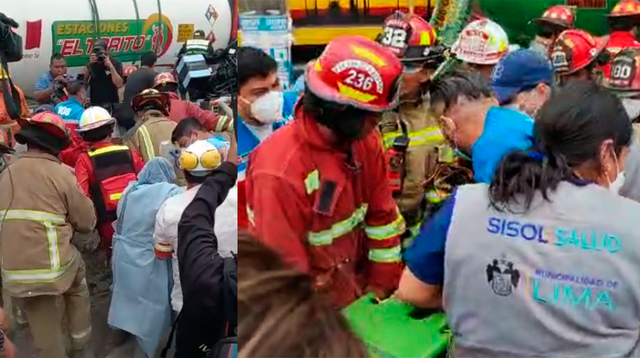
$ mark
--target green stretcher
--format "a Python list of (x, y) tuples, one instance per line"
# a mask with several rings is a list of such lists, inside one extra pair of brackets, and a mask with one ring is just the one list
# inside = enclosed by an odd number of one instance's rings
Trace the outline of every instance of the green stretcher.
[(368, 295), (361, 298), (344, 309), (343, 313), (350, 323), (353, 330), (366, 344), (372, 357), (377, 358), (427, 358), (444, 357), (450, 340), (450, 333), (447, 325), (446, 316), (442, 313), (429, 313), (417, 309), (411, 305), (404, 303), (392, 298), (378, 303), (374, 296)]

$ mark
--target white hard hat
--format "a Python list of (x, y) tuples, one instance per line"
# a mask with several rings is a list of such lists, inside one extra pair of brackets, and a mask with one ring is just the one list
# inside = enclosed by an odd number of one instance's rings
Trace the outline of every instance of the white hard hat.
[(111, 124), (115, 122), (115, 118), (105, 109), (101, 107), (96, 106), (88, 108), (84, 111), (80, 119), (78, 127), (75, 132), (83, 132), (91, 130), (106, 125)]
[(496, 23), (488, 19), (481, 19), (469, 23), (462, 31), (453, 46), (451, 52), (455, 54), (458, 59), (468, 63), (482, 65), (490, 65), (498, 63), (501, 58), (508, 53), (509, 45), (509, 41), (506, 32)]
[(193, 143), (183, 150), (178, 160), (179, 166), (181, 169), (186, 171), (195, 176), (203, 176), (208, 174), (212, 170), (218, 167), (222, 161), (222, 155), (213, 144), (206, 140), (200, 140)]

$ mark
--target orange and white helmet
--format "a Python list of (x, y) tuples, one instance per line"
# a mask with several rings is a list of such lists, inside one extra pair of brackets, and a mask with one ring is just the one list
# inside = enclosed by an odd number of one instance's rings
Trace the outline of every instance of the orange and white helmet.
[(462, 31), (453, 46), (451, 51), (458, 59), (467, 63), (482, 65), (492, 65), (498, 63), (501, 58), (508, 53), (509, 47), (509, 42), (508, 37), (504, 29), (494, 22), (486, 18), (484, 19), (476, 20), (468, 24)]
[(123, 77), (126, 78), (128, 77), (134, 72), (138, 69), (137, 66), (133, 65), (128, 65), (130, 66), (125, 66), (123, 70)]
[(47, 111), (38, 113), (29, 118), (21, 119), (17, 119), (22, 128), (31, 125), (40, 127), (50, 134), (51, 134), (60, 139), (68, 139), (69, 133), (66, 127), (63, 119), (58, 115), (52, 112)]
[(163, 86), (167, 84), (176, 84), (178, 83), (173, 75), (169, 72), (163, 72), (158, 74), (155, 78), (154, 83), (154, 88), (156, 88), (160, 86)]
[(86, 109), (83, 113), (80, 119), (78, 127), (75, 132), (81, 133), (107, 125), (115, 123), (115, 118), (105, 109), (101, 107), (95, 106)]
[(220, 165), (222, 161), (222, 155), (216, 147), (207, 140), (198, 140), (190, 145), (181, 152), (178, 162), (180, 169), (186, 171), (195, 176), (204, 176)]
[(611, 12), (608, 16), (610, 18), (622, 17), (633, 16), (640, 16), (640, 2), (637, 0), (622, 0), (615, 5)]

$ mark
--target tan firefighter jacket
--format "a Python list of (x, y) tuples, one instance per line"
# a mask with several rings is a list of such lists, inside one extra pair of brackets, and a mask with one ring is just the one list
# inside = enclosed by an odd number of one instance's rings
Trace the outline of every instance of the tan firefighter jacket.
[[(134, 132), (125, 139), (124, 143), (132, 149), (139, 153), (145, 163), (156, 157), (161, 156), (160, 148), (163, 141), (167, 141), (171, 142), (171, 135), (177, 124), (166, 117), (160, 111), (154, 110), (148, 110), (144, 115), (139, 124), (133, 128)], [(176, 165), (176, 163), (172, 163), (176, 172), (178, 183), (182, 185), (186, 185), (183, 172)]]
[(11, 164), (0, 176), (0, 251), (2, 263), (3, 286), (13, 297), (27, 297), (43, 295), (58, 295), (68, 290), (76, 276), (77, 270), (82, 259), (78, 251), (71, 243), (74, 232), (87, 233), (91, 232), (96, 224), (95, 210), (90, 199), (84, 195), (72, 173), (60, 163), (59, 159), (49, 154), (28, 151), (24, 153)]
[(436, 121), (429, 110), (428, 103), (422, 102), (421, 104), (407, 103), (401, 104), (397, 111), (390, 111), (384, 113), (379, 127), (381, 131), (385, 149), (387, 150), (392, 147), (395, 138), (405, 133), (410, 139), (405, 158), (405, 175), (401, 193), (395, 196), (397, 204), (407, 223), (407, 227), (413, 231), (417, 231), (424, 215), (423, 208), (425, 199), (429, 202), (440, 202), (443, 198), (434, 190), (425, 190), (422, 185), (430, 175), (435, 172), (436, 165), (440, 162), (453, 162), (453, 152), (446, 142)]

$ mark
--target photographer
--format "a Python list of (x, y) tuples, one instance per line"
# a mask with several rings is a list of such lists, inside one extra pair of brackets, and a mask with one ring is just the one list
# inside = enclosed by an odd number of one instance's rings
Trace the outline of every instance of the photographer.
[(118, 90), (123, 84), (123, 68), (122, 63), (107, 52), (107, 45), (106, 41), (100, 39), (95, 41), (93, 49), (90, 56), (90, 62), (83, 70), (84, 77), (89, 88), (90, 102), (91, 106), (99, 106), (104, 108), (113, 113), (114, 108), (119, 102)]
[(36, 81), (35, 86), (35, 91), (34, 96), (39, 104), (56, 104), (64, 101), (64, 93), (63, 89), (71, 82), (74, 81), (74, 76), (67, 74), (67, 66), (65, 58), (59, 53), (54, 53), (50, 59), (50, 69), (39, 77)]

